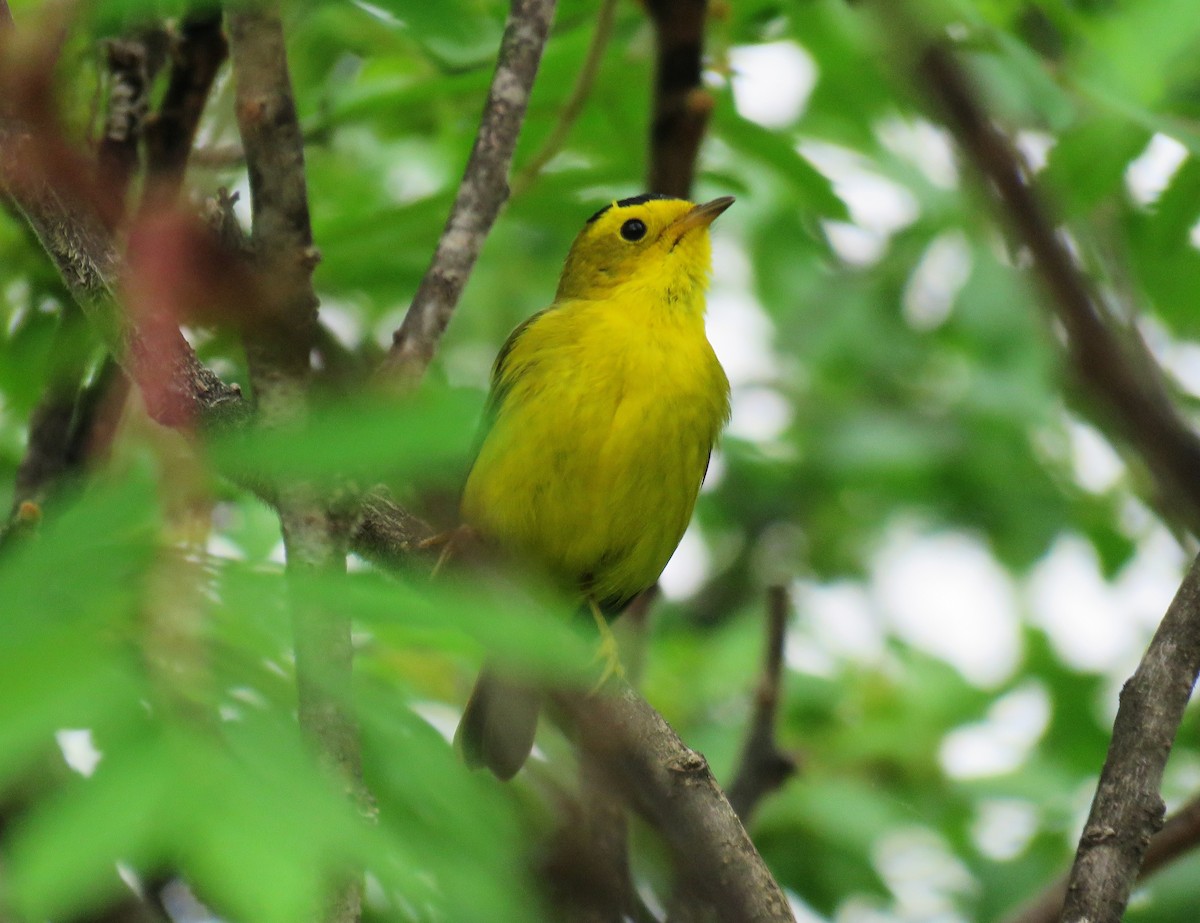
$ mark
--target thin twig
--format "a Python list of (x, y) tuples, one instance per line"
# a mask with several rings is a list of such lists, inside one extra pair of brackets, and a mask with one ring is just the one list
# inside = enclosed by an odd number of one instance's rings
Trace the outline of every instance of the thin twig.
[(553, 699), (579, 733), (582, 758), (593, 761), (633, 809), (643, 816), (665, 841), (679, 877), (687, 883), (686, 888), (700, 897), (717, 919), (731, 923), (777, 923), (794, 920), (786, 900), (711, 773), (704, 757), (686, 747), (664, 718), (624, 683), (615, 694), (599, 696), (559, 693)]
[[(1157, 872), (1200, 847), (1200, 797), (1195, 797), (1169, 817), (1163, 827), (1151, 840), (1137, 877), (1137, 883), (1141, 884)], [(1068, 886), (1068, 876), (1064, 874), (1054, 881), (1040, 894), (1004, 919), (1003, 923), (1056, 923), (1062, 911)]]
[(597, 22), (583, 62), (569, 97), (560, 114), (556, 124), (539, 149), (514, 175), (511, 185), (511, 196), (516, 197), (522, 195), (536, 180), (545, 166), (562, 148), (592, 91), (606, 49), (614, 29), (618, 0), (603, 0), (597, 15)]
[(430, 265), (399, 328), (393, 333), (393, 342), (381, 374), (402, 389), (413, 386), (422, 377), (446, 329), (484, 241), (506, 199), (511, 160), (555, 10), (556, 0), (512, 0), (489, 94), (465, 173)]
[(219, 9), (195, 9), (183, 18), (178, 38), (172, 52), (172, 64), (167, 88), (157, 114), (146, 123), (144, 133), (147, 162), (147, 186), (144, 195), (144, 207), (154, 207), (170, 203), (174, 200), (182, 183), (198, 124), (214, 80), (229, 50), (221, 29), (222, 16)]
[(1200, 560), (1194, 561), (1132, 678), (1123, 687), (1110, 746), (1067, 885), (1067, 895), (1061, 919), (1066, 923), (1120, 923), (1151, 837), (1163, 826), (1164, 805), (1159, 793), (1164, 768), (1186, 706), (1200, 670)]
[(700, 143), (704, 137), (714, 102), (712, 95), (701, 86), (707, 0), (647, 0), (646, 6), (655, 26), (656, 50), (655, 88), (650, 138), (650, 157), (647, 182), (647, 191), (686, 198), (690, 195)]
[(790, 603), (786, 587), (773, 585), (768, 592), (767, 619), (767, 641), (762, 674), (755, 697), (755, 706), (750, 728), (732, 784), (728, 788), (728, 797), (743, 824), (748, 825), (755, 809), (762, 798), (783, 786), (798, 769), (796, 758), (779, 749), (775, 734), (776, 718), (781, 697), (784, 652)]
[(153, 78), (161, 57), (154, 46), (163, 40), (151, 30), (142, 30), (134, 34), (105, 42), (107, 65), (110, 76), (107, 113), (104, 130), (97, 151), (98, 183), (113, 202), (112, 213), (121, 216), (127, 190), (139, 167), (139, 148), (144, 122), (149, 109), (149, 95)]

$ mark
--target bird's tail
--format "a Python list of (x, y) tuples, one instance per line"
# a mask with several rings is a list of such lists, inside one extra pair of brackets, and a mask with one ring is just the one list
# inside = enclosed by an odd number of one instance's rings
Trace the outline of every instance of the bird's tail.
[(468, 766), (474, 769), (485, 766), (501, 780), (508, 780), (518, 772), (532, 750), (541, 702), (541, 694), (530, 686), (502, 676), (486, 665), (477, 680), (457, 729), (455, 740)]

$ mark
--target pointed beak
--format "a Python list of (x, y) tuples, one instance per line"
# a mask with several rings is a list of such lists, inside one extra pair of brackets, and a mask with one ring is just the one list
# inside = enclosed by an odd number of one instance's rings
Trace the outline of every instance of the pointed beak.
[(672, 247), (689, 231), (696, 228), (707, 227), (721, 214), (734, 203), (735, 199), (731, 196), (724, 196), (694, 207), (667, 227), (666, 234), (673, 238)]

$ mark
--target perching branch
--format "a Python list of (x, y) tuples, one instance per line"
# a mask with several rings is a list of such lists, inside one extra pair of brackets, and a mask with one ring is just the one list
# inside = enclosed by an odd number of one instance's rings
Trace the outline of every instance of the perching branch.
[(382, 370), (384, 377), (402, 387), (411, 387), (422, 377), (446, 329), (484, 241), (508, 195), (508, 176), (511, 160), (555, 10), (556, 0), (512, 0), (490, 90), (465, 173), (430, 265), (399, 328), (393, 333), (393, 343)]
[(729, 801), (744, 825), (748, 825), (754, 810), (762, 798), (781, 787), (797, 770), (796, 759), (779, 748), (775, 735), (776, 716), (781, 698), (784, 651), (787, 621), (790, 607), (787, 589), (782, 586), (772, 586), (768, 592), (767, 621), (767, 639), (762, 676), (755, 696), (755, 706), (751, 725), (732, 784), (728, 788)]
[[(1136, 880), (1140, 884), (1157, 872), (1200, 847), (1200, 796), (1188, 802), (1167, 819), (1161, 830), (1152, 837)], [(1030, 902), (1004, 919), (1003, 923), (1057, 923), (1067, 894), (1068, 876), (1064, 874)]]
[(701, 80), (707, 0), (648, 0), (646, 7), (654, 23), (656, 46), (655, 90), (650, 135), (650, 156), (647, 179), (647, 191), (687, 198), (690, 194), (700, 144), (705, 134), (714, 102), (712, 95), (702, 87)]
[(676, 872), (688, 890), (701, 898), (717, 919), (729, 923), (780, 923), (794, 920), (785, 898), (712, 775), (703, 756), (687, 748), (663, 717), (624, 683), (615, 694), (598, 696), (558, 693), (554, 700), (578, 731), (582, 758), (593, 762), (608, 777), (609, 783), (663, 838), (672, 857)]

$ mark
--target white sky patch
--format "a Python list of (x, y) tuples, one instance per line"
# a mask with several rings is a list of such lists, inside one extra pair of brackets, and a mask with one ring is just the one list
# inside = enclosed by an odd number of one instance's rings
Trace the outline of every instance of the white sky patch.
[(909, 643), (950, 663), (970, 682), (985, 687), (1000, 683), (1014, 671), (1019, 657), (1019, 634), (1014, 589), (1010, 580), (980, 540), (966, 533), (944, 532), (921, 536), (909, 528), (893, 528), (874, 562), (871, 581), (872, 595), (898, 636)]
[(1093, 427), (1074, 418), (1067, 418), (1066, 428), (1070, 441), (1075, 480), (1087, 490), (1093, 493), (1103, 493), (1115, 485), (1125, 472), (1125, 466), (1120, 457), (1105, 438)]
[(938, 921), (942, 923), (962, 919), (955, 910), (955, 898), (969, 892), (973, 885), (973, 878), (963, 863), (954, 856), (944, 839), (931, 829), (913, 826), (884, 832), (873, 849), (873, 863), (895, 897), (897, 919), (907, 921)]
[(1052, 134), (1031, 130), (1023, 130), (1017, 133), (1015, 140), (1015, 146), (1024, 159), (1026, 164), (1031, 171), (1036, 173), (1045, 168), (1051, 151), (1058, 141)]
[(737, 110), (744, 118), (769, 128), (781, 128), (795, 123), (803, 112), (817, 80), (817, 68), (811, 56), (799, 45), (789, 40), (735, 47), (729, 50), (734, 100)]
[(246, 560), (245, 551), (226, 535), (214, 530), (209, 533), (206, 543), (206, 553), (211, 557), (228, 560)]
[(998, 775), (1013, 771), (1023, 764), (1048, 726), (1051, 711), (1049, 696), (1041, 684), (1029, 682), (1006, 694), (991, 705), (984, 721), (959, 727), (947, 734), (940, 749), (939, 758), (944, 771), (953, 778), (966, 779)]
[(352, 305), (334, 300), (326, 294), (322, 294), (320, 313), (322, 323), (327, 327), (341, 345), (350, 348), (356, 346), (362, 337), (364, 330), (361, 315)]
[(1157, 352), (1160, 361), (1166, 370), (1175, 378), (1178, 383), (1194, 396), (1200, 396), (1200, 346), (1194, 343), (1167, 341)]
[(449, 181), (446, 163), (435, 160), (426, 144), (397, 144), (393, 165), (386, 175), (385, 187), (394, 204), (406, 204), (426, 198), (440, 191)]
[(95, 747), (91, 729), (61, 729), (54, 734), (67, 766), (84, 777), (91, 777), (102, 756), (102, 752)]
[(660, 578), (659, 584), (665, 597), (674, 600), (684, 599), (700, 589), (710, 569), (710, 554), (696, 527), (693, 525), (688, 528)]
[(1132, 199), (1143, 206), (1151, 204), (1157, 200), (1188, 155), (1188, 149), (1178, 141), (1161, 133), (1156, 133), (1150, 140), (1143, 153), (1130, 163), (1125, 172), (1125, 183)]
[(735, 388), (731, 396), (732, 415), (726, 432), (733, 436), (757, 443), (772, 441), (783, 434), (792, 421), (793, 411), (790, 402), (776, 390), (764, 387)]
[(889, 237), (850, 223), (838, 221), (823, 221), (822, 226), (829, 243), (840, 259), (849, 265), (860, 266), (871, 266), (881, 258), (887, 247)]
[(443, 737), (448, 742), (452, 742), (461, 716), (461, 711), (443, 702), (425, 700), (411, 703), (412, 710)]
[(887, 237), (912, 223), (919, 216), (919, 205), (913, 194), (905, 187), (871, 169), (868, 161), (856, 152), (832, 143), (810, 140), (806, 140), (799, 145), (799, 153), (808, 160), (833, 183), (836, 194), (845, 202), (854, 223), (862, 228)]
[(762, 383), (774, 379), (778, 365), (773, 348), (774, 327), (770, 319), (757, 301), (743, 290), (731, 290), (722, 285), (714, 288), (707, 298), (706, 333), (733, 387)]
[(1119, 574), (1116, 586), (1119, 599), (1131, 618), (1143, 627), (1145, 639), (1155, 630), (1172, 599), (1191, 558), (1158, 519), (1152, 519), (1149, 531), (1141, 539), (1135, 557)]
[(706, 493), (716, 488), (724, 478), (727, 468), (720, 449), (716, 448), (711, 453), (708, 466), (701, 489), (701, 493)]
[(863, 663), (877, 663), (885, 654), (884, 630), (880, 617), (867, 590), (862, 584), (846, 581), (823, 584), (802, 581), (795, 584), (793, 592), (798, 618), (794, 627), (788, 632), (785, 657), (790, 667), (803, 671), (815, 666), (818, 673), (828, 673), (833, 658)]
[(251, 194), (248, 176), (244, 175), (239, 178), (231, 193), (236, 197), (232, 207), (234, 213), (243, 229), (251, 227), (252, 222), (251, 199)]
[(932, 330), (939, 326), (948, 318), (959, 292), (969, 279), (972, 265), (971, 249), (961, 231), (950, 231), (940, 235), (931, 242), (910, 277), (902, 299), (904, 317), (913, 328), (919, 330)]
[(876, 127), (876, 132), (885, 147), (918, 168), (935, 188), (955, 189), (959, 181), (954, 148), (947, 131), (923, 119), (906, 119), (895, 115), (881, 121)]
[(720, 287), (732, 290), (744, 290), (753, 284), (753, 269), (748, 255), (740, 242), (728, 234), (714, 234), (711, 242), (712, 248), (713, 275)]
[(796, 923), (827, 923), (826, 919), (818, 914), (795, 893), (785, 888), (784, 893)]
[(971, 835), (981, 854), (995, 861), (1007, 861), (1017, 857), (1023, 852), (1038, 829), (1039, 817), (1037, 809), (1033, 803), (1020, 799), (997, 798), (984, 800), (978, 806), (979, 812), (971, 828)]
[(1144, 539), (1135, 559), (1110, 584), (1102, 575), (1092, 545), (1079, 536), (1063, 536), (1034, 570), (1027, 587), (1033, 622), (1045, 631), (1059, 657), (1072, 669), (1123, 676), (1135, 666), (1139, 654), (1170, 601), (1179, 580), (1184, 561), (1182, 553), (1166, 532), (1157, 530)]

